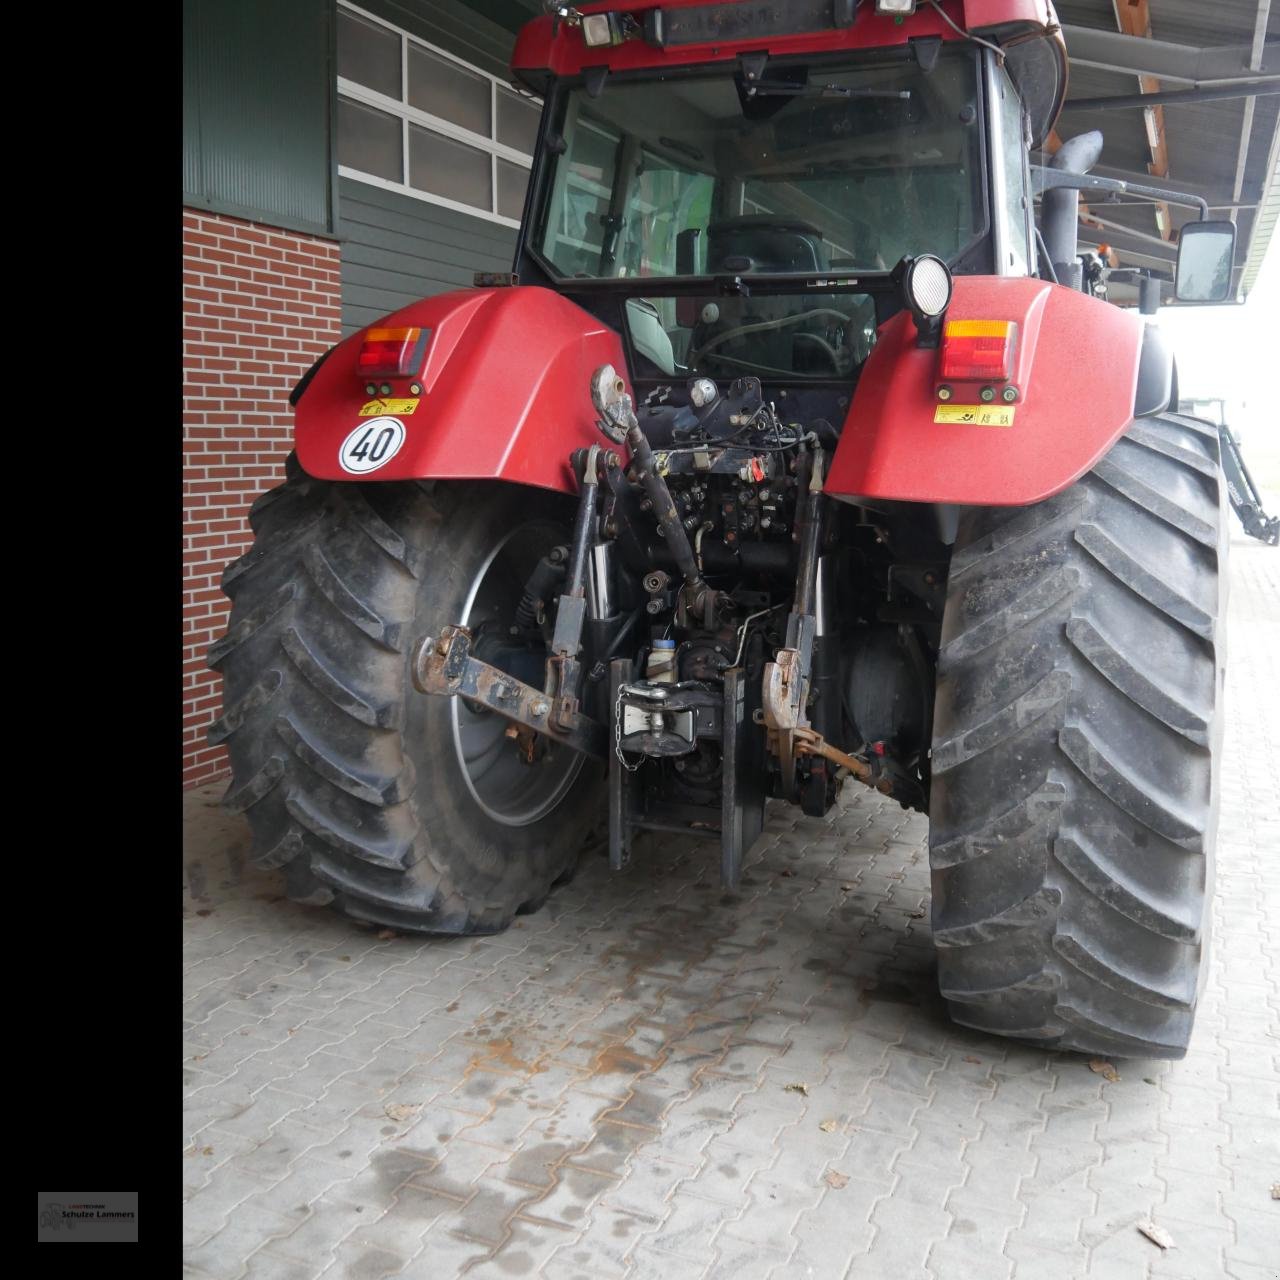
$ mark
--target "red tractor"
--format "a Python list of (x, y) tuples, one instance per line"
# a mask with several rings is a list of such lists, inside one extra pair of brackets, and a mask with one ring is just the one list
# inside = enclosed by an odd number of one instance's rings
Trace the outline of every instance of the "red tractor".
[[(248, 816), (258, 866), (282, 868), (290, 896), (401, 930), (451, 934), (501, 931), (571, 874), (586, 837), (607, 823), (611, 865), (622, 868), (643, 831), (718, 837), (722, 883), (733, 889), (772, 796), (821, 817), (850, 779), (929, 815), (939, 985), (957, 1022), (1057, 1049), (1176, 1058), (1186, 1051), (1204, 965), (1221, 728), (1226, 528), (1217, 431), (1178, 413), (1173, 361), (1154, 327), (1102, 299), (1076, 248), (1077, 203), (1101, 137), (1072, 138), (1043, 170), (1028, 162), (1053, 125), (1066, 90), (1066, 49), (1046, 0), (615, 1), (549, 11), (518, 37), (514, 74), (545, 102), (513, 273), (411, 305), (332, 347), (295, 388), (296, 450), (285, 481), (253, 505), (254, 548), (225, 572), (231, 627), (209, 656), (225, 677), (225, 711), (210, 735), (231, 752), (230, 806)], [(1179, 296), (1220, 301), (1230, 285), (1231, 227), (1199, 221), (1182, 230)]]

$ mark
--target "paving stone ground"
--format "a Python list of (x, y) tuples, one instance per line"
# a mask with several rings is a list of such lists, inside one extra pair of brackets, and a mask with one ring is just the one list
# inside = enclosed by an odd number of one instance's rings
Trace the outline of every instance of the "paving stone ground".
[[(1191, 1050), (1182, 1063), (1124, 1061), (1112, 1082), (1077, 1055), (1050, 1055), (951, 1026), (934, 989), (925, 820), (852, 786), (828, 822), (776, 806), (735, 901), (720, 896), (712, 850), (675, 838), (639, 845), (634, 868), (616, 877), (596, 858), (542, 910), (496, 938), (435, 941), (381, 937), (332, 913), (285, 902), (279, 875), (249, 868), (245, 824), (217, 809), (218, 786), (189, 793), (185, 855), (184, 1223), (186, 1275), (224, 1280), (366, 1280), (387, 1276), (574, 1279), (731, 1277), (1013, 1280), (1278, 1280), (1280, 1270), (1280, 800), (1280, 552), (1238, 538), (1233, 548), (1227, 738), (1211, 964)], [(1164, 1252), (1136, 1229), (1146, 1219), (1170, 1232), (1176, 1247)]]

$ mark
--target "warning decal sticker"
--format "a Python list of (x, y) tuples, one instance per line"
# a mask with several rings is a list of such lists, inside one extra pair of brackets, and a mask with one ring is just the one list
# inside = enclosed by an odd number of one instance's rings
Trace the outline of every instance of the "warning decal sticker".
[(359, 417), (371, 417), (384, 414), (392, 414), (406, 416), (413, 415), (419, 403), (419, 398), (406, 398), (402, 399), (377, 399), (366, 402), (359, 411)]
[(1016, 410), (1014, 406), (944, 404), (937, 406), (934, 419), (935, 423), (960, 424), (999, 427), (1010, 427), (1014, 425)]

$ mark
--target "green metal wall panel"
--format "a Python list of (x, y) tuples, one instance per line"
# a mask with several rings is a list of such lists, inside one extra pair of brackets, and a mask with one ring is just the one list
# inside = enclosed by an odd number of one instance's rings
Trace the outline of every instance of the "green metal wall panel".
[(502, 225), (343, 177), (339, 183), (343, 336), (423, 297), (471, 285), (475, 270), (510, 271), (514, 255), (515, 231)]
[(184, 0), (184, 197), (187, 204), (302, 230), (326, 233), (333, 231), (333, 167), (331, 125), (335, 100), (333, 0), (217, 0)]
[(183, 43), (183, 172), (184, 194), (188, 199), (202, 192), (202, 171), (200, 131), (199, 90), (200, 79), (199, 74), (197, 5), (194, 0), (184, 0)]

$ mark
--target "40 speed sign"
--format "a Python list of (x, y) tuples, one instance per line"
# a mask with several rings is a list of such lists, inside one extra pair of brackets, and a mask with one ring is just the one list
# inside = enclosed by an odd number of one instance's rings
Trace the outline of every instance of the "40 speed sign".
[(344, 440), (339, 450), (338, 459), (343, 470), (352, 474), (366, 474), (379, 468), (392, 459), (404, 443), (405, 431), (403, 423), (392, 417), (378, 417), (361, 422)]

